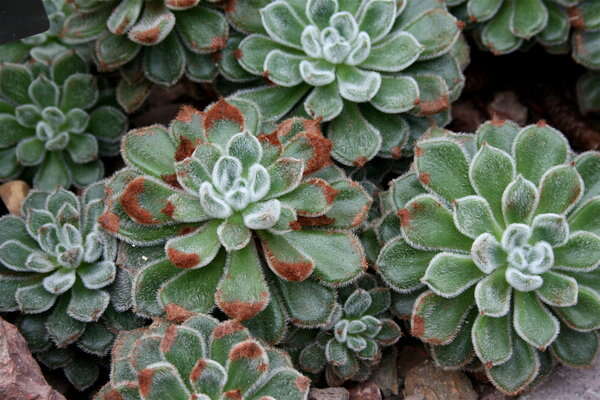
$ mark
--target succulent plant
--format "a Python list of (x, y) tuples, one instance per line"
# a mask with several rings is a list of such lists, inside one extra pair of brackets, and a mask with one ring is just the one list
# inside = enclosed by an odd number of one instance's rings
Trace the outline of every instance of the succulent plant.
[(71, 50), (57, 55), (49, 66), (41, 63), (25, 64), (6, 63), (0, 66), (0, 180), (12, 179), (24, 173), (33, 175), (33, 186), (43, 190), (52, 190), (59, 186), (68, 187), (73, 184), (80, 188), (104, 178), (104, 166), (98, 155), (117, 155), (120, 136), (126, 131), (128, 122), (124, 114), (116, 108), (109, 105), (99, 105), (99, 91), (96, 78), (90, 74), (88, 65)]
[(20, 331), (27, 341), (29, 348), (40, 363), (52, 370), (62, 370), (69, 382), (79, 391), (83, 391), (95, 384), (102, 375), (102, 370), (109, 367), (105, 357), (109, 352), (118, 333), (124, 330), (130, 330), (138, 328), (144, 325), (146, 321), (136, 316), (131, 311), (119, 312), (110, 303), (106, 310), (97, 322), (87, 323), (84, 333), (77, 338), (74, 344), (63, 343), (57, 342), (54, 335), (56, 323), (55, 317), (51, 317), (53, 311), (37, 314), (29, 314), (20, 316), (18, 326)]
[[(246, 321), (272, 305), (264, 314), (277, 315), (278, 323), (263, 324), (263, 329), (284, 331), (286, 316), (278, 292), (283, 297), (291, 319), (309, 324), (327, 320), (333, 311), (335, 291), (330, 288), (348, 283), (361, 274), (366, 265), (363, 249), (351, 229), (361, 224), (372, 200), (360, 186), (346, 178), (342, 171), (332, 165), (329, 157), (330, 143), (320, 132), (318, 122), (299, 119), (284, 120), (272, 134), (259, 134), (259, 114), (252, 103), (239, 100), (229, 103), (221, 100), (201, 112), (185, 106), (169, 128), (157, 125), (131, 131), (123, 138), (122, 155), (128, 167), (114, 176), (111, 185), (112, 194), (100, 221), (106, 230), (134, 246), (127, 251), (124, 264), (143, 265), (135, 277), (133, 293), (136, 312), (149, 316), (166, 315), (175, 320), (192, 312), (210, 312), (216, 303), (229, 317)], [(149, 260), (140, 256), (145, 246), (154, 246), (158, 254)]]
[[(96, 219), (103, 211), (104, 185), (102, 181), (88, 187), (79, 197), (63, 189), (47, 192), (32, 190), (24, 201), (22, 209), (23, 217), (8, 215), (0, 219), (0, 312), (17, 311), (22, 312), (21, 328), (34, 352), (38, 353), (51, 364), (56, 361), (56, 366), (66, 367), (74, 357), (67, 358), (67, 346), (76, 343), (78, 348), (93, 355), (102, 356), (107, 354), (118, 326), (133, 326), (127, 321), (135, 319), (131, 313), (124, 315), (131, 305), (130, 293), (119, 289), (128, 284), (126, 272), (116, 269), (117, 240), (100, 230)], [(73, 363), (73, 370), (67, 375), (81, 391), (94, 381), (98, 374), (97, 366), (80, 367), (82, 363)], [(76, 370), (83, 368), (89, 374)]]
[(17, 63), (24, 62), (30, 57), (39, 62), (50, 62), (54, 57), (69, 48), (62, 41), (60, 37), (64, 21), (71, 10), (70, 4), (64, 0), (43, 0), (43, 4), (49, 19), (50, 27), (46, 32), (27, 37), (23, 39), (5, 44), (0, 46), (0, 62), (10, 62)]
[(582, 114), (596, 113), (600, 111), (600, 72), (590, 71), (581, 76), (577, 83), (577, 95), (579, 107)]
[(230, 22), (239, 30), (253, 33), (241, 41), (237, 55), (240, 66), (256, 76), (264, 76), (271, 85), (239, 91), (231, 96), (257, 102), (266, 120), (277, 120), (292, 111), (328, 122), (328, 137), (333, 143), (332, 156), (344, 165), (362, 165), (377, 155), (388, 157), (400, 157), (412, 131), (424, 131), (423, 126), (448, 124), (448, 108), (461, 92), (464, 82), (463, 70), (469, 54), (461, 37), (461, 24), (448, 12), (444, 3), (436, 0), (351, 0), (312, 0), (300, 2), (294, 0), (260, 1), (233, 1), (226, 9)]
[[(398, 235), (386, 243), (379, 256), (377, 267), (384, 280), (399, 293), (422, 292), (414, 303), (411, 320), (412, 334), (431, 344), (434, 357), (441, 366), (454, 368), (466, 365), (476, 356), (482, 363), (489, 378), (501, 391), (512, 394), (523, 391), (552, 360), (574, 366), (589, 365), (598, 351), (598, 338), (595, 330), (600, 328), (600, 218), (600, 153), (594, 151), (573, 156), (564, 135), (542, 122), (521, 129), (514, 123), (496, 120), (482, 125), (474, 136), (434, 131), (429, 138), (418, 143), (415, 151), (414, 170), (393, 182), (383, 201), (395, 206), (400, 224)], [(395, 228), (388, 222), (384, 224), (389, 231)]]
[(118, 87), (119, 100), (124, 108), (131, 112), (141, 105), (149, 93), (150, 82), (165, 86), (173, 86), (184, 74), (193, 81), (211, 80), (215, 62), (213, 58), (216, 53), (226, 47), (228, 39), (228, 25), (223, 15), (210, 4), (216, 1), (184, 0), (73, 0), (77, 10), (65, 21), (63, 33), (64, 42), (76, 44), (93, 42), (95, 47), (95, 58), (99, 69), (105, 71), (121, 70), (122, 79)]
[(573, 30), (572, 48), (574, 59), (584, 65), (594, 65), (600, 69), (596, 48), (600, 38), (600, 21), (597, 17), (600, 7), (596, 0), (532, 0), (524, 1), (502, 0), (449, 0), (448, 3), (453, 13), (466, 22), (474, 24), (480, 44), (496, 54), (506, 54), (521, 48), (531, 40), (535, 40), (553, 52), (569, 52), (571, 34)]
[(339, 304), (329, 324), (316, 334), (312, 343), (303, 345), (298, 358), (298, 364), (302, 370), (314, 374), (319, 373), (326, 369), (326, 375), (329, 384), (334, 385), (340, 381), (351, 380), (366, 380), (371, 373), (372, 368), (380, 362), (382, 354), (382, 347), (389, 346), (396, 343), (401, 337), (400, 327), (391, 319), (388, 310), (391, 303), (390, 289), (383, 287), (379, 287), (377, 282), (371, 275), (365, 275), (358, 283), (341, 289), (339, 295), (342, 304)]
[(172, 325), (159, 321), (148, 328), (120, 333), (113, 349), (111, 380), (93, 399), (98, 400), (122, 399), (135, 400), (163, 400), (167, 398), (174, 400), (198, 399), (203, 400), (237, 399), (242, 400), (307, 400), (310, 380), (294, 369), (288, 356), (280, 351), (263, 345), (251, 336), (248, 330), (235, 320), (221, 322), (209, 316), (200, 314), (189, 318), (179, 325)]

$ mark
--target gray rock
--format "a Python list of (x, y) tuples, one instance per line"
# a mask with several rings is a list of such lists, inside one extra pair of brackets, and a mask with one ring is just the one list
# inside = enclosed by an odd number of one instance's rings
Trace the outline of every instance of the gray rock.
[(532, 392), (520, 396), (518, 400), (600, 400), (600, 361), (598, 358), (595, 364), (592, 368), (586, 369), (578, 369), (561, 366)]
[(317, 389), (315, 388), (311, 389), (309, 395), (309, 400), (349, 400), (349, 392), (345, 388), (337, 387), (335, 388)]
[(445, 371), (435, 366), (433, 362), (429, 361), (425, 362), (410, 369), (406, 376), (404, 393), (407, 398), (422, 396), (424, 400), (477, 400), (478, 397), (470, 381), (466, 375), (459, 371)]
[(5, 400), (66, 400), (63, 396), (48, 385), (43, 375), (39, 366), (32, 356), (25, 340), (18, 331), (16, 327), (0, 318), (0, 399)]

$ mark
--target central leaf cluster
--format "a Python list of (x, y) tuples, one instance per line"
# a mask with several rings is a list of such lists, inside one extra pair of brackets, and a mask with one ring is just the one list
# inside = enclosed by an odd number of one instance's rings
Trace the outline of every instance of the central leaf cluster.
[[(359, 32), (358, 24), (354, 16), (346, 11), (334, 13), (330, 18), (328, 26), (321, 30), (315, 25), (309, 25), (302, 31), (301, 41), (302, 47), (305, 53), (311, 57), (318, 59), (323, 59), (332, 64), (336, 64), (357, 65), (366, 60), (370, 53), (371, 47), (371, 41), (369, 35), (363, 31)], [(311, 77), (311, 73), (315, 72), (312, 65), (309, 61), (305, 60), (299, 64), (303, 77), (307, 83), (317, 85), (323, 82), (314, 82), (310, 79), (305, 79)], [(330, 78), (331, 83), (334, 79), (333, 73)]]
[(554, 261), (554, 256), (552, 248), (546, 241), (539, 241), (534, 244), (530, 244), (530, 240), (532, 232), (530, 228), (526, 225), (518, 224), (512, 224), (506, 231), (503, 238), (503, 246), (508, 255), (508, 267), (506, 273), (507, 282), (514, 288), (521, 291), (531, 291), (540, 288), (543, 284), (543, 279), (540, 275), (552, 268)]
[(227, 219), (237, 212), (242, 212), (245, 226), (251, 229), (267, 229), (275, 225), (280, 216), (281, 208), (280, 202), (274, 199), (256, 207), (248, 209), (250, 205), (255, 204), (266, 196), (271, 187), (271, 179), (267, 170), (260, 162), (262, 158), (262, 148), (257, 138), (249, 133), (239, 133), (231, 138), (227, 146), (226, 153), (219, 158), (212, 169), (211, 180), (203, 182), (200, 187), (199, 194), (201, 205), (206, 214), (217, 219)]

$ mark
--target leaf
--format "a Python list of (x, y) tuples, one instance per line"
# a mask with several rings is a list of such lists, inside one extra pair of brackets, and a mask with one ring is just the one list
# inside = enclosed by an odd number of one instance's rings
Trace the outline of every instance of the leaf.
[(191, 7), (184, 11), (177, 13), (176, 29), (185, 46), (194, 53), (203, 54), (208, 54), (217, 52), (223, 49), (226, 44), (228, 33), (228, 25), (226, 20), (222, 14), (216, 10), (206, 7)]
[(145, 400), (156, 400), (165, 399), (170, 397), (177, 400), (189, 398), (191, 395), (185, 385), (174, 366), (166, 362), (159, 362), (149, 366), (139, 372), (140, 392), (145, 394), (144, 396)]
[(77, 73), (70, 76), (66, 79), (63, 86), (61, 102), (61, 109), (66, 111), (74, 108), (87, 109), (92, 107), (98, 100), (99, 94), (96, 79), (93, 75), (87, 74), (81, 74)]
[(411, 332), (413, 336), (417, 337), (426, 342), (436, 345), (444, 345), (453, 341), (459, 333), (461, 325), (466, 317), (472, 305), (473, 292), (470, 290), (454, 298), (450, 299), (446, 299), (437, 295), (430, 291), (425, 292), (419, 296), (415, 303), (411, 320)]
[(382, 78), (380, 74), (376, 72), (363, 70), (352, 66), (344, 65), (339, 65), (336, 69), (337, 82), (340, 95), (345, 99), (355, 103), (359, 103), (372, 100), (379, 91), (382, 83)]
[(432, 139), (418, 143), (415, 149), (415, 164), (420, 182), (426, 187), (450, 202), (463, 197), (475, 194), (469, 179), (469, 165), (464, 150), (456, 143), (447, 139)]
[(481, 235), (485, 233), (492, 233), (497, 237), (502, 237), (502, 229), (496, 221), (491, 208), (487, 201), (483, 198), (478, 196), (467, 196), (454, 201), (453, 205), (454, 211), (454, 221), (457, 228), (465, 235), (473, 239), (477, 239)]
[(60, 98), (61, 91), (57, 84), (49, 79), (44, 75), (40, 75), (30, 84), (28, 91), (29, 95), (35, 104), (43, 110), (44, 107), (58, 106)]
[(432, 251), (425, 251), (416, 249), (407, 244), (402, 237), (397, 237), (387, 243), (380, 252), (376, 263), (377, 270), (384, 280), (389, 285), (395, 290), (401, 293), (412, 291), (422, 286), (421, 280), (432, 259), (437, 253)]
[(56, 300), (57, 296), (46, 291), (43, 287), (41, 282), (30, 286), (26, 286), (24, 285), (17, 289), (15, 294), (15, 298), (21, 312), (29, 314), (38, 314), (48, 310), (53, 306)]
[(396, 3), (384, 0), (378, 0), (367, 3), (365, 6), (360, 12), (358, 21), (359, 25), (359, 30), (367, 33), (373, 43), (375, 43), (386, 37), (392, 28), (393, 27), (397, 9)]
[(305, 255), (314, 262), (314, 276), (327, 285), (337, 286), (351, 281), (366, 269), (366, 260), (364, 251), (358, 239), (352, 233), (341, 231), (329, 231), (302, 230), (285, 233), (281, 236), (300, 253)]
[[(130, 131), (123, 139), (122, 148), (123, 148), (122, 155), (126, 163), (130, 166), (142, 172), (157, 177), (167, 176), (175, 173), (174, 165), (176, 149), (170, 138), (167, 130), (164, 127), (157, 125), (152, 126)], [(160, 151), (152, 150), (150, 149), (160, 149)]]
[(600, 328), (600, 315), (598, 311), (600, 308), (600, 297), (598, 293), (586, 287), (582, 286), (579, 288), (577, 304), (569, 307), (555, 307), (553, 310), (563, 322), (569, 327), (578, 331), (587, 332)]
[(536, 214), (552, 213), (557, 214), (567, 214), (581, 199), (584, 188), (584, 183), (575, 167), (571, 166), (557, 166), (550, 169), (543, 175), (540, 185), (540, 198), (538, 206), (536, 210)]
[(600, 264), (600, 237), (594, 234), (587, 232), (575, 232), (564, 245), (554, 249), (555, 266), (559, 269), (577, 271), (589, 271), (594, 269)]
[(431, 261), (422, 280), (433, 291), (437, 294), (443, 297), (448, 298), (456, 297), (472, 286), (485, 276), (483, 272), (475, 265), (470, 256), (466, 256), (449, 253), (438, 253)]
[(424, 48), (423, 52), (420, 56), (420, 59), (430, 59), (446, 53), (456, 41), (460, 33), (456, 19), (448, 12), (444, 9), (438, 8), (428, 10), (405, 26), (403, 29), (414, 36), (417, 40)]
[(217, 231), (220, 221), (218, 220), (213, 220), (202, 225), (197, 229), (185, 235), (175, 237), (168, 240), (165, 246), (165, 250), (168, 257), (175, 267), (184, 269), (199, 268), (209, 264), (216, 256), (221, 246), (218, 238)]
[(290, 320), (297, 326), (309, 328), (324, 326), (328, 323), (336, 305), (336, 290), (325, 287), (314, 280), (308, 279), (301, 282), (290, 282), (283, 280), (277, 280), (276, 282), (283, 298)]
[(488, 368), (497, 365), (501, 365), (510, 359), (513, 353), (511, 321), (509, 316), (495, 318), (480, 314), (477, 317), (473, 326), (472, 336), (473, 338), (473, 346), (480, 361)]
[[(495, 218), (498, 223), (502, 224), (504, 220), (502, 213), (502, 196), (506, 188), (514, 180), (516, 167), (514, 160), (507, 153), (484, 142), (475, 156), (470, 166), (469, 173), (470, 181), (477, 194), (485, 198), (492, 210)], [(480, 127), (478, 138), (484, 137)]]
[(273, 40), (284, 45), (301, 50), (302, 48), (300, 41), (301, 34), (305, 26), (294, 10), (291, 5), (283, 1), (275, 1), (264, 7), (260, 11), (263, 26)]
[(512, 13), (510, 22), (511, 30), (514, 35), (525, 39), (529, 39), (544, 29), (548, 21), (548, 11), (545, 4), (540, 0), (523, 0), (512, 4)]
[(509, 395), (515, 395), (525, 390), (530, 383), (534, 380), (538, 373), (540, 364), (535, 349), (517, 336), (515, 336), (513, 342), (513, 350), (511, 358), (503, 364), (486, 369), (486, 373), (496, 388)]
[(533, 183), (525, 179), (522, 175), (518, 175), (516, 179), (510, 183), (504, 191), (502, 198), (502, 209), (505, 224), (508, 225), (515, 223), (528, 222), (533, 215), (539, 201), (539, 195), (537, 189)]
[(536, 184), (540, 182), (540, 180), (546, 171), (552, 167), (564, 163), (567, 159), (569, 148), (567, 141), (561, 133), (555, 129), (545, 125), (532, 125), (523, 129), (517, 136), (513, 145), (513, 153), (517, 166), (517, 172), (526, 179)]
[(199, 359), (194, 367), (190, 376), (190, 382), (193, 388), (198, 393), (202, 393), (217, 399), (222, 392), (227, 379), (227, 371), (218, 363), (209, 359)]
[(30, 97), (28, 93), (28, 89), (33, 81), (33, 77), (30, 71), (23, 65), (6, 63), (0, 69), (0, 94), (7, 99), (16, 104), (29, 104), (31, 101)]
[(414, 64), (425, 49), (412, 34), (404, 31), (398, 31), (389, 35), (379, 42), (374, 44), (368, 57), (360, 66), (364, 68), (385, 72), (399, 72)]
[(226, 270), (220, 282), (215, 295), (215, 300), (219, 308), (232, 318), (242, 321), (247, 320), (255, 316), (266, 308), (269, 302), (270, 293), (262, 271), (262, 266), (255, 246), (247, 246), (243, 249), (229, 253), (227, 259)]
[(80, 282), (76, 282), (71, 289), (71, 299), (67, 311), (68, 315), (75, 319), (84, 322), (89, 322), (96, 321), (102, 316), (108, 305), (110, 298), (110, 294), (103, 290), (94, 290), (85, 288)]
[(539, 300), (535, 294), (527, 292), (521, 292), (517, 290), (514, 293), (514, 320), (513, 322), (515, 330), (521, 338), (531, 345), (543, 351), (555, 340), (559, 332), (559, 322), (546, 307)]
[(421, 195), (414, 198), (406, 204), (406, 207), (398, 211), (401, 220), (402, 230), (405, 240), (418, 249), (427, 250), (442, 250), (453, 249), (465, 251), (470, 251), (472, 243), (471, 239), (465, 236), (458, 231), (454, 224), (452, 213), (447, 209), (434, 197), (430, 195)]
[(598, 334), (595, 332), (581, 332), (571, 329), (562, 323), (560, 329), (560, 334), (554, 342), (551, 347), (552, 354), (557, 357), (560, 362), (573, 367), (580, 367), (592, 365), (594, 359), (598, 352), (599, 346)]
[(374, 157), (380, 149), (382, 140), (380, 132), (372, 125), (368, 122), (362, 114), (357, 104), (346, 102), (343, 109), (342, 113), (332, 121), (328, 128), (327, 137), (333, 142), (332, 157), (339, 162), (345, 165), (361, 166)]
[[(186, 312), (199, 313), (207, 313), (212, 311), (215, 305), (214, 294), (224, 272), (225, 262), (225, 252), (220, 252), (211, 263), (201, 268), (181, 271), (170, 267), (175, 274), (165, 274), (166, 279), (156, 283), (154, 296), (158, 295), (160, 307), (168, 312), (172, 310), (182, 310)], [(151, 292), (152, 288), (149, 287), (148, 296), (152, 296)], [(154, 278), (149, 275), (148, 279)]]

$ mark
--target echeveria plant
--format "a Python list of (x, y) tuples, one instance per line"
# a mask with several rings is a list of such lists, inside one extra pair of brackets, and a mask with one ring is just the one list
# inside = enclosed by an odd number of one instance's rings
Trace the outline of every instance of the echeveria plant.
[(207, 315), (198, 315), (188, 319), (180, 325), (170, 325), (160, 321), (148, 328), (120, 333), (112, 352), (113, 359), (110, 382), (95, 396), (95, 400), (125, 399), (130, 400), (188, 400), (192, 399), (205, 400), (303, 400), (307, 399), (310, 381), (294, 369), (288, 356), (281, 351), (266, 347), (252, 337), (248, 331), (236, 320), (221, 322)]
[[(331, 288), (354, 280), (366, 267), (363, 249), (351, 229), (361, 223), (372, 201), (361, 187), (346, 178), (341, 171), (330, 164), (329, 153), (331, 145), (322, 135), (317, 122), (299, 119), (286, 120), (271, 134), (258, 134), (259, 114), (252, 104), (241, 100), (230, 103), (221, 100), (201, 112), (185, 106), (168, 129), (157, 125), (131, 131), (124, 137), (122, 155), (128, 167), (115, 175), (111, 184), (112, 196), (100, 222), (107, 231), (135, 246), (128, 253), (143, 251), (141, 246), (159, 245), (160, 256), (141, 268), (134, 282), (135, 310), (144, 315), (161, 315), (166, 311), (168, 317), (176, 319), (191, 312), (208, 312), (217, 304), (228, 316), (245, 321), (263, 311), (281, 291), (292, 320), (309, 324), (327, 320), (333, 310), (335, 294)], [(286, 316), (278, 299), (276, 309), (265, 311), (270, 315), (276, 313), (284, 331)], [(262, 324), (266, 330), (277, 329), (274, 324)], [(133, 265), (138, 263), (133, 256), (126, 255)], [(281, 286), (275, 292), (270, 284)]]
[(582, 114), (596, 113), (600, 111), (600, 72), (591, 71), (586, 73), (578, 80), (577, 87), (577, 95), (579, 107)]
[(421, 124), (429, 125), (427, 118), (436, 115), (438, 124), (445, 124), (449, 106), (459, 95), (465, 82), (462, 73), (465, 57), (455, 46), (461, 47), (460, 37), (461, 25), (447, 10), (443, 3), (435, 0), (350, 0), (310, 0), (305, 2), (292, 0), (265, 1), (234, 1), (226, 10), (230, 20), (237, 29), (253, 33), (241, 41), (237, 56), (242, 67), (256, 76), (264, 76), (272, 85), (239, 92), (232, 96), (251, 100), (258, 103), (264, 118), (277, 120), (296, 108), (298, 112), (328, 122), (328, 137), (333, 143), (332, 157), (346, 165), (361, 165), (378, 154), (388, 157), (399, 157), (412, 131), (422, 130)]
[(119, 290), (128, 278), (115, 264), (117, 249), (116, 239), (104, 233), (99, 227), (97, 219), (104, 209), (104, 181), (86, 188), (80, 198), (62, 188), (52, 192), (32, 191), (23, 202), (23, 217), (3, 216), (0, 221), (0, 311), (20, 311), (23, 315), (20, 326), (32, 349), (39, 358), (53, 367), (64, 367), (68, 377), (78, 389), (82, 390), (93, 383), (98, 375), (98, 367), (88, 360), (76, 361), (82, 357), (73, 356), (67, 346), (76, 343), (78, 348), (93, 355), (102, 356), (108, 352), (117, 329), (122, 326), (135, 327), (133, 314), (124, 312), (131, 307), (129, 292)]
[(71, 50), (57, 55), (49, 66), (41, 63), (25, 64), (4, 63), (0, 67), (0, 180), (6, 180), (29, 174), (33, 175), (33, 186), (43, 190), (52, 190), (59, 186), (68, 187), (74, 185), (82, 187), (93, 183), (104, 177), (104, 167), (99, 155), (118, 155), (118, 145), (121, 135), (127, 130), (128, 122), (122, 111), (109, 105), (98, 105), (100, 94), (96, 77), (89, 73), (89, 65)]
[[(417, 144), (413, 170), (393, 182), (386, 201), (396, 209), (401, 227), (397, 236), (389, 241), (381, 251), (377, 264), (381, 276), (396, 291), (409, 294), (422, 291), (414, 304), (411, 321), (412, 334), (431, 344), (434, 358), (443, 367), (461, 367), (476, 357), (481, 361), (490, 380), (502, 391), (511, 394), (522, 392), (553, 359), (567, 365), (582, 366), (590, 364), (599, 349), (596, 331), (600, 326), (600, 153), (593, 151), (574, 156), (564, 136), (543, 122), (521, 129), (514, 123), (496, 120), (482, 125), (474, 136), (438, 132)], [(393, 229), (393, 225), (388, 222), (385, 229)]]
[(95, 59), (100, 70), (109, 71), (120, 69), (122, 79), (118, 88), (119, 100), (126, 110), (131, 111), (140, 106), (149, 93), (149, 82), (165, 86), (173, 86), (184, 74), (189, 78), (196, 81), (211, 80), (215, 62), (212, 57), (227, 45), (228, 37), (228, 24), (222, 13), (213, 7), (214, 0), (202, 1), (196, 0), (73, 0), (76, 10), (65, 22), (63, 33), (64, 42), (77, 44), (93, 42), (95, 49)]
[(600, 9), (600, 4), (594, 0), (530, 0), (524, 1), (502, 0), (449, 0), (448, 4), (454, 14), (468, 23), (474, 24), (478, 38), (482, 45), (496, 54), (506, 54), (521, 48), (531, 40), (535, 40), (553, 52), (569, 52), (571, 33), (573, 30), (572, 46), (574, 59), (584, 65), (600, 67), (596, 43), (600, 42), (600, 20), (597, 16)]
[(390, 289), (379, 287), (375, 279), (367, 275), (360, 280), (358, 284), (340, 289), (339, 298), (341, 302), (328, 326), (324, 327), (316, 336), (313, 342), (305, 346), (299, 354), (298, 363), (301, 369), (313, 374), (319, 373), (326, 369), (326, 376), (330, 384), (334, 385), (336, 381), (355, 380), (365, 380), (370, 376), (373, 367), (378, 365), (382, 356), (383, 347), (395, 344), (401, 337), (401, 329), (391, 318), (388, 311), (391, 304)]
[(41, 62), (50, 62), (54, 57), (69, 48), (62, 42), (61, 35), (62, 27), (67, 15), (71, 12), (72, 7), (66, 0), (43, 0), (43, 4), (49, 19), (50, 25), (49, 29), (45, 32), (24, 38), (20, 40), (7, 43), (0, 46), (0, 62), (11, 62), (18, 63), (27, 61), (30, 57), (35, 60)]

